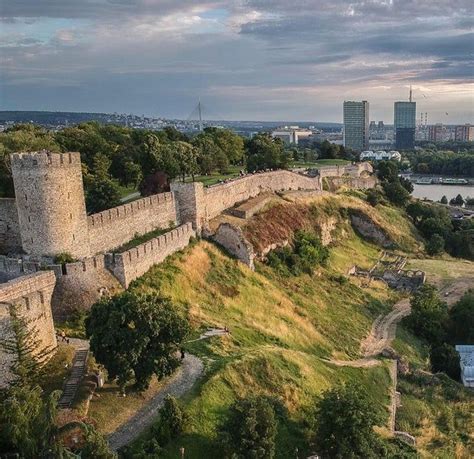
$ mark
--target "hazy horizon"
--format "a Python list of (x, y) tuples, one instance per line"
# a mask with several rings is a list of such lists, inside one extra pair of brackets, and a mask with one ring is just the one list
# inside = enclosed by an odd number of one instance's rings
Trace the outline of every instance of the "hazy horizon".
[(200, 98), (208, 110), (207, 119), (258, 121), (342, 122), (342, 104), (344, 100), (369, 100), (370, 119), (393, 123), (393, 102), (408, 99), (410, 84), (417, 104), (417, 119), (421, 112), (428, 112), (428, 123), (456, 124), (474, 122), (473, 63), (474, 39), (471, 3), (466, 0), (445, 1), (373, 0), (369, 1), (251, 0), (244, 1), (144, 0), (92, 0), (72, 2), (57, 0), (18, 0), (0, 5), (2, 28), (0, 35), (2, 67), (0, 73), (0, 104), (3, 110), (60, 111), (144, 114), (148, 116), (186, 119)]

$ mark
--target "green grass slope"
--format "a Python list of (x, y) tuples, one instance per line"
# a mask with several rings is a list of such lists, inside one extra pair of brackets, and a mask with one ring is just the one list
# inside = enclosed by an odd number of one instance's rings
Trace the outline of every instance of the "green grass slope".
[(291, 457), (296, 446), (309, 445), (306, 438), (315, 402), (321, 392), (334, 385), (354, 380), (366, 387), (375, 405), (388, 421), (390, 376), (386, 365), (365, 369), (336, 367), (326, 361), (332, 357), (350, 359), (359, 357), (360, 341), (367, 335), (376, 316), (388, 310), (397, 297), (381, 283), (373, 282), (370, 287), (361, 288), (358, 278), (342, 281), (341, 277), (355, 261), (362, 266), (371, 266), (379, 255), (380, 249), (360, 239), (347, 225), (343, 228), (345, 237), (332, 244), (328, 266), (316, 270), (313, 274), (294, 277), (281, 277), (268, 267), (258, 262), (256, 273), (228, 256), (213, 244), (201, 241), (154, 267), (130, 288), (142, 292), (158, 292), (172, 298), (178, 306), (188, 311), (197, 336), (206, 327), (229, 327), (231, 335), (189, 343), (186, 349), (202, 358), (206, 365), (206, 374), (194, 391), (184, 399), (191, 421), (186, 433), (167, 448), (164, 457), (175, 457), (179, 447), (185, 446), (187, 457), (221, 457), (216, 441), (219, 428), (229, 407), (236, 398), (249, 394), (262, 393), (275, 397), (281, 402), (286, 413), (278, 436), (277, 457)]

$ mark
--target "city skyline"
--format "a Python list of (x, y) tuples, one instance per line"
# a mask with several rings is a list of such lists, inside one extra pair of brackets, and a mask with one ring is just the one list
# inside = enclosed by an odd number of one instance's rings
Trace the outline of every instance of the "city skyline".
[(372, 119), (393, 123), (393, 102), (407, 100), (411, 84), (418, 112), (428, 112), (428, 123), (461, 124), (474, 122), (473, 73), (472, 52), (474, 48), (473, 21), (469, 2), (383, 0), (363, 2), (297, 0), (290, 4), (281, 0), (234, 2), (211, 0), (207, 2), (155, 0), (94, 0), (74, 2), (20, 0), (3, 4), (0, 10), (2, 24), (1, 41), (0, 105), (7, 110), (44, 110), (134, 113), (172, 118), (186, 118), (200, 98), (209, 109), (207, 119), (248, 120), (285, 120), (343, 122), (342, 105), (343, 100), (369, 100)]

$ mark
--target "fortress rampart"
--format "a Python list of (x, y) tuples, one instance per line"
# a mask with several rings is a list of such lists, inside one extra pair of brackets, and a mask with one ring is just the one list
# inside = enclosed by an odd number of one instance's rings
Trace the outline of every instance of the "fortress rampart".
[[(53, 272), (39, 272), (14, 279), (0, 285), (0, 336), (5, 339), (13, 336), (11, 324), (11, 308), (16, 307), (18, 315), (25, 319), (28, 328), (37, 335), (33, 337), (39, 342), (38, 352), (56, 347), (56, 339), (51, 310), (51, 301), (56, 279)], [(14, 356), (0, 349), (0, 387), (4, 386), (12, 379), (10, 368), (13, 362)]]
[(127, 251), (115, 254), (108, 254), (106, 257), (106, 263), (110, 270), (112, 271), (123, 287), (127, 288), (131, 282), (147, 272), (152, 266), (161, 262), (168, 256), (182, 249), (188, 245), (191, 238), (196, 235), (191, 223), (187, 223), (160, 236)]
[[(0, 200), (0, 242), (3, 253), (13, 253), (8, 248), (16, 249), (17, 244), (28, 255), (15, 258), (0, 257), (0, 282), (46, 269), (53, 271), (57, 280), (53, 298), (53, 311), (60, 318), (61, 312), (89, 306), (99, 298), (102, 292), (128, 286), (131, 281), (142, 275), (154, 264), (161, 262), (169, 255), (186, 246), (191, 238), (207, 227), (207, 222), (238, 203), (243, 202), (262, 193), (292, 190), (322, 190), (322, 180), (333, 180), (333, 186), (343, 185), (363, 188), (374, 185), (375, 179), (368, 176), (373, 168), (367, 163), (322, 168), (315, 177), (287, 170), (280, 170), (250, 174), (205, 188), (201, 182), (190, 183), (172, 182), (170, 193), (164, 193), (140, 199), (90, 216), (86, 216), (80, 157), (79, 153), (62, 153), (39, 152), (14, 154), (11, 158), (16, 200)], [(252, 256), (240, 235), (225, 226), (214, 238), (222, 243), (230, 238), (233, 252), (251, 264)], [(161, 236), (122, 253), (112, 253), (138, 235), (142, 235), (158, 228), (165, 228), (171, 225), (182, 225)], [(52, 264), (47, 258), (64, 252), (69, 253), (80, 261), (59, 265)]]
[(92, 254), (109, 251), (119, 247), (132, 239), (137, 235), (141, 235), (158, 228), (165, 228), (170, 226), (174, 226), (177, 222), (177, 215), (174, 197), (172, 193), (163, 193), (140, 199), (96, 214), (88, 216), (88, 222), (90, 245)]
[(287, 170), (277, 170), (268, 172), (251, 174), (223, 183), (204, 188), (203, 184), (198, 182), (192, 183), (180, 183), (176, 182), (171, 184), (171, 190), (175, 195), (182, 222), (190, 221), (198, 231), (205, 225), (207, 221), (214, 218), (225, 210), (232, 207), (237, 203), (242, 202), (263, 192), (272, 191), (270, 192), (293, 190), (321, 190), (321, 180), (319, 176), (311, 177)]
[(17, 252), (21, 249), (22, 245), (20, 233), (20, 227), (15, 199), (7, 198), (0, 198), (0, 250), (7, 252)]

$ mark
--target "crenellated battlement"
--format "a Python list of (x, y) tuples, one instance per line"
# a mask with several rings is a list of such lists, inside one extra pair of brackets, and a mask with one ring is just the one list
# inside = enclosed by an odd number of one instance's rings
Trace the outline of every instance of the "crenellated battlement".
[(109, 254), (106, 255), (106, 266), (126, 289), (132, 280), (133, 281), (148, 271), (154, 265), (161, 262), (168, 256), (177, 251), (182, 249), (188, 245), (190, 239), (196, 235), (191, 223), (187, 223), (160, 236), (121, 253)]
[(139, 199), (130, 203), (122, 205), (88, 216), (88, 222), (90, 227), (94, 227), (108, 225), (109, 223), (118, 221), (128, 217), (133, 214), (139, 213), (146, 209), (158, 207), (166, 203), (173, 203), (173, 194), (169, 192), (165, 193), (162, 193)]
[(24, 168), (59, 167), (67, 167), (72, 166), (76, 167), (81, 165), (80, 154), (79, 152), (56, 153), (45, 150), (34, 152), (25, 152), (15, 153), (11, 155), (12, 168)]

